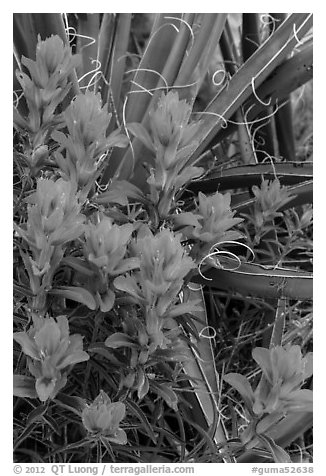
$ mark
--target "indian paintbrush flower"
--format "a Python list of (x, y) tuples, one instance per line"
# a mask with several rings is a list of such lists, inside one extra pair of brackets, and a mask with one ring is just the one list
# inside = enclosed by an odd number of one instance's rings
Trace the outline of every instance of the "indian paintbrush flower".
[(101, 269), (104, 273), (112, 276), (116, 276), (131, 269), (138, 264), (138, 260), (134, 258), (132, 259), (125, 259), (127, 244), (131, 237), (134, 228), (132, 224), (118, 225), (113, 223), (113, 219), (104, 215), (96, 225), (90, 222), (85, 226), (85, 243), (84, 250), (86, 258), (97, 267)]
[(312, 353), (308, 353), (305, 357), (302, 357), (300, 345), (293, 345), (284, 348), (280, 346), (273, 347), (268, 349), (258, 347), (254, 349), (252, 355), (255, 360), (261, 368), (263, 375), (254, 393), (253, 412), (258, 415), (281, 410), (285, 412), (302, 411), (308, 411), (312, 410), (312, 391), (299, 389), (304, 381), (311, 376), (313, 371), (312, 364)]
[(36, 60), (34, 61), (28, 58), (22, 57), (22, 63), (29, 70), (30, 76), (21, 71), (17, 71), (17, 77), (22, 87), (29, 110), (29, 116), (27, 120), (23, 119), (17, 112), (17, 125), (33, 133), (38, 134), (41, 128), (43, 132), (34, 145), (35, 147), (42, 145), (41, 137), (47, 126), (54, 125), (62, 120), (54, 116), (57, 106), (63, 101), (72, 84), (67, 82), (70, 74), (80, 61), (80, 55), (72, 55), (70, 46), (64, 44), (62, 40), (59, 36), (55, 35), (42, 41), (39, 35), (36, 51)]
[(193, 138), (199, 127), (199, 123), (188, 124), (192, 108), (185, 100), (179, 100), (179, 96), (177, 92), (170, 91), (166, 95), (163, 93), (156, 108), (150, 112), (151, 127), (154, 144), (158, 154), (157, 161), (162, 161), (165, 169), (169, 169), (175, 165), (176, 156), (177, 150), (193, 141)]
[(82, 336), (78, 334), (70, 335), (68, 321), (66, 316), (59, 316), (55, 319), (51, 317), (46, 317), (34, 316), (34, 322), (28, 331), (18, 332), (14, 333), (14, 339), (21, 345), (23, 353), (27, 356), (29, 372), (36, 378), (35, 387), (39, 399), (44, 402), (55, 397), (60, 390), (66, 385), (68, 372), (74, 364), (85, 361), (89, 359), (89, 355), (83, 351)]
[(289, 202), (293, 197), (286, 186), (281, 186), (280, 181), (276, 179), (272, 181), (262, 180), (261, 187), (253, 186), (252, 190), (256, 198), (254, 206), (254, 214), (257, 227), (262, 227), (264, 222), (273, 219), (280, 215), (277, 211), (279, 208)]
[(210, 245), (227, 240), (233, 240), (243, 236), (238, 231), (230, 229), (244, 220), (240, 218), (234, 218), (235, 212), (232, 211), (230, 205), (231, 201), (231, 197), (230, 193), (222, 194), (218, 192), (208, 197), (199, 191), (198, 198), (198, 204), (193, 213), (188, 212), (177, 214), (173, 216), (174, 222), (177, 227), (186, 237), (191, 238)]
[(155, 341), (155, 346), (164, 346), (166, 342), (162, 329), (164, 324), (164, 318), (168, 316), (168, 311), (173, 305), (182, 287), (185, 278), (195, 264), (185, 251), (180, 242), (181, 235), (176, 235), (168, 229), (163, 229), (154, 236), (149, 229), (145, 236), (138, 236), (136, 242), (132, 245), (133, 254), (139, 258), (140, 262), (140, 268), (129, 275), (119, 277), (114, 280), (114, 284), (117, 289), (126, 292), (143, 306), (146, 324), (146, 329), (151, 342)]
[(255, 433), (263, 433), (284, 416), (293, 412), (299, 412), (312, 411), (312, 391), (308, 389), (301, 389), (304, 381), (312, 375), (312, 353), (308, 353), (304, 358), (301, 354), (301, 348), (297, 345), (289, 345), (285, 347), (276, 346), (269, 349), (256, 347), (251, 354), (262, 370), (262, 375), (258, 384), (254, 390), (246, 377), (237, 373), (229, 373), (223, 379), (236, 389), (242, 395), (251, 423), (244, 433), (243, 438), (247, 441), (254, 437)]
[(51, 245), (59, 245), (75, 239), (79, 237), (83, 231), (83, 224), (85, 217), (80, 211), (81, 207), (74, 186), (68, 181), (61, 178), (55, 181), (50, 179), (39, 179), (37, 182), (37, 190), (25, 200), (29, 203), (28, 211), (27, 231), (22, 235), (31, 244), (41, 250), (46, 240)]
[(154, 203), (158, 203), (158, 209), (162, 218), (168, 214), (175, 191), (183, 187), (185, 183), (196, 177), (200, 176), (203, 172), (202, 168), (193, 166), (187, 163), (190, 156), (196, 146), (195, 135), (199, 128), (200, 122), (195, 122), (190, 124), (189, 120), (192, 109), (190, 105), (184, 100), (179, 100), (179, 94), (171, 91), (165, 95), (163, 93), (155, 109), (150, 112), (150, 120), (153, 142), (153, 148), (156, 154), (155, 161), (155, 167), (150, 169), (150, 175), (147, 180), (150, 186), (151, 198)]
[(108, 441), (124, 445), (127, 444), (127, 436), (124, 430), (118, 427), (123, 419), (124, 419), (126, 410), (125, 405), (121, 402), (111, 402), (111, 400), (105, 392), (101, 389), (100, 393), (91, 404), (85, 407), (82, 413), (82, 421), (85, 428), (91, 436), (98, 436), (106, 438)]
[(170, 294), (176, 297), (182, 286), (184, 277), (196, 266), (193, 261), (186, 253), (180, 242), (181, 235), (175, 234), (167, 229), (163, 229), (158, 234), (152, 235), (150, 231), (145, 237), (138, 238), (134, 246), (134, 251), (140, 260), (139, 282), (141, 283), (142, 293), (146, 298), (147, 302), (154, 304), (158, 298), (167, 298)]
[[(86, 185), (94, 176), (97, 170), (100, 157), (108, 148), (114, 146), (123, 147), (127, 145), (127, 137), (116, 131), (111, 134), (107, 137), (106, 132), (112, 115), (107, 112), (107, 105), (103, 105), (100, 95), (87, 90), (85, 94), (79, 94), (64, 112), (63, 115), (68, 131), (67, 137), (63, 132), (57, 131), (53, 131), (52, 138), (58, 142), (61, 146), (60, 150), (53, 153), (56, 161), (63, 173), (69, 178), (74, 181), (80, 186)], [(62, 156), (61, 149), (66, 149), (66, 157)]]
[(136, 268), (140, 266), (138, 257), (125, 257), (127, 250), (127, 245), (134, 229), (132, 224), (128, 223), (120, 226), (113, 223), (112, 219), (106, 216), (101, 216), (96, 224), (89, 222), (85, 227), (85, 235), (84, 254), (88, 262), (91, 269), (94, 273), (89, 283), (91, 288), (95, 294), (99, 307), (103, 312), (107, 312), (112, 309), (115, 299), (115, 295), (110, 284), (110, 277), (114, 277)]

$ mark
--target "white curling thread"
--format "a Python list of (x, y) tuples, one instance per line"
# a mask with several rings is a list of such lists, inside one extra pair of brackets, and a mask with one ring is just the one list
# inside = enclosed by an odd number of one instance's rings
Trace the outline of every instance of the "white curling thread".
[(188, 289), (190, 289), (192, 291), (200, 291), (204, 288), (203, 287), (202, 285), (198, 285), (197, 289), (195, 286), (195, 288), (193, 287), (189, 284), (187, 285)]
[(135, 94), (139, 93), (146, 92), (152, 95), (151, 93), (157, 91), (162, 91), (178, 89), (182, 89), (190, 87), (195, 85), (199, 82), (197, 81), (184, 85), (163, 86), (161, 86), (153, 88), (148, 89), (142, 86), (138, 83), (133, 80), (129, 81), (136, 85), (140, 88), (142, 88), (141, 90), (131, 91), (128, 92), (128, 94)]
[[(214, 327), (208, 325), (208, 326), (203, 327), (199, 333), (199, 337), (205, 338), (206, 339), (213, 340), (216, 338), (217, 334), (217, 333)], [(213, 331), (213, 335), (212, 336), (209, 332), (212, 330)], [(208, 331), (208, 334), (205, 334), (206, 331)]]
[(96, 39), (93, 37), (87, 35), (83, 35), (79, 33), (76, 32), (75, 35), (75, 37), (83, 39), (90, 40), (90, 42), (80, 47), (79, 52), (80, 52), (84, 49), (96, 43)]
[(304, 45), (304, 42), (299, 39), (297, 35), (296, 25), (294, 22), (293, 27), (293, 32), (294, 38), (295, 38), (297, 42), (297, 46), (300, 45), (300, 46)]
[(211, 247), (211, 250), (219, 245), (229, 244), (233, 244), (237, 246), (241, 246), (249, 250), (252, 256), (252, 260), (254, 260), (255, 256), (255, 252), (253, 251), (251, 247), (243, 243), (233, 240), (226, 240), (217, 243)]
[(279, 107), (276, 103), (275, 108), (275, 110), (274, 110), (269, 114), (263, 117), (256, 119), (252, 121), (243, 122), (235, 122), (237, 121), (228, 120), (231, 124), (240, 125), (245, 125), (245, 124), (249, 125), (253, 125), (266, 120), (274, 116), (276, 113), (281, 107)]
[(246, 41), (251, 43), (258, 49), (260, 46), (261, 45), (251, 38), (247, 37), (246, 37), (245, 39)]
[[(68, 26), (65, 28), (65, 32), (68, 38), (69, 44), (73, 42), (77, 35), (77, 31), (76, 31), (75, 27), (71, 26)], [(68, 25), (68, 19), (66, 19), (66, 24)], [(64, 15), (67, 17), (67, 16), (65, 13)], [(72, 34), (69, 32), (72, 31)], [(72, 37), (72, 38), (69, 37), (73, 36)]]
[(126, 123), (126, 119), (125, 114), (126, 110), (126, 106), (128, 99), (128, 94), (125, 99), (123, 104), (122, 115), (122, 121), (124, 126), (125, 132), (128, 138), (132, 155), (133, 161), (133, 167), (134, 169), (135, 159), (135, 154), (131, 139), (129, 133)]
[(222, 120), (223, 124), (221, 127), (225, 129), (226, 127), (227, 129), (228, 122), (223, 116), (217, 113), (208, 111), (199, 112), (195, 112), (195, 111), (190, 114), (210, 115), (218, 117), (219, 120)]
[[(226, 78), (227, 77), (226, 72), (224, 69), (220, 69), (215, 71), (212, 76), (212, 82), (214, 86), (221, 86), (224, 82)], [(222, 79), (218, 82), (216, 82), (215, 77), (218, 73), (219, 74), (221, 73), (223, 74)]]
[(246, 128), (250, 143), (251, 149), (255, 163), (258, 164), (258, 159), (256, 151), (254, 142), (254, 138), (251, 132), (251, 127), (252, 129), (253, 125), (250, 125), (248, 119), (247, 119), (251, 106), (244, 114), (244, 119), (246, 122), (245, 126)]
[(95, 181), (95, 184), (98, 190), (98, 191), (103, 192), (107, 191), (107, 188), (108, 190), (110, 184), (108, 183), (104, 185), (105, 184), (101, 185), (98, 181)]
[[(87, 85), (84, 86), (80, 86), (80, 90), (84, 90), (85, 89), (87, 91), (93, 86), (101, 79), (102, 73), (101, 71), (97, 71), (96, 73), (95, 71)], [(96, 78), (98, 79), (95, 79)]]
[(132, 69), (128, 70), (125, 74), (132, 73), (132, 72), (136, 72), (137, 73), (141, 71), (144, 72), (148, 72), (153, 73), (159, 76), (163, 81), (166, 87), (167, 88), (168, 88), (168, 84), (167, 81), (162, 74), (152, 69), (146, 68), (135, 68), (137, 69)]
[(201, 277), (206, 280), (208, 281), (212, 281), (213, 280), (212, 278), (208, 278), (203, 275), (201, 271), (201, 267), (206, 258), (206, 255), (200, 262), (198, 266), (198, 271)]
[[(14, 102), (14, 106), (16, 110), (19, 104), (20, 99), (24, 96), (24, 94), (23, 90), (19, 89), (20, 90), (14, 90), (13, 93), (15, 97)], [(18, 92), (21, 91), (20, 95), (17, 94), (17, 92)]]
[(182, 18), (174, 17), (170, 16), (166, 16), (163, 18), (167, 19), (176, 20), (181, 22), (187, 26), (190, 32), (191, 37), (192, 41), (191, 47), (193, 46), (194, 40), (194, 34), (192, 28), (188, 22)]
[[(93, 78), (97, 76), (98, 75), (102, 76), (102, 71), (100, 71), (101, 66), (101, 62), (97, 59), (92, 59), (91, 62), (92, 64), (96, 63), (96, 65), (94, 69), (90, 71), (87, 72), (78, 79), (78, 83), (79, 83), (91, 74), (93, 74), (87, 86), (80, 87), (80, 89), (88, 89), (91, 85), (90, 83), (92, 82)], [(94, 83), (95, 84), (100, 78)]]
[(140, 89), (141, 90), (133, 91), (129, 91), (128, 95), (136, 93), (146, 92), (147, 93), (151, 96), (153, 96), (153, 93), (148, 89), (147, 89), (135, 81), (133, 80), (131, 80), (130, 83), (135, 85), (139, 87)]
[(208, 255), (207, 258), (212, 260), (213, 262), (213, 256), (221, 255), (225, 255), (233, 258), (238, 262), (236, 267), (234, 268), (228, 268), (223, 266), (218, 259), (217, 257), (215, 262), (214, 260), (214, 264), (218, 264), (219, 268), (225, 271), (234, 271), (240, 268), (241, 264), (241, 261), (238, 256), (231, 252), (229, 251), (219, 250), (214, 252), (213, 252)]
[(261, 22), (263, 27), (269, 27), (272, 23), (272, 31), (270, 32), (270, 36), (274, 34), (276, 27), (276, 21), (281, 21), (279, 20), (278, 20), (271, 15), (267, 13), (260, 15), (260, 22)]
[(271, 102), (271, 98), (268, 99), (270, 100), (266, 103), (258, 97), (258, 96), (255, 90), (255, 86), (254, 83), (255, 77), (253, 77), (251, 81), (251, 84), (254, 97), (256, 98), (258, 102), (264, 106), (270, 106)]
[(273, 173), (275, 179), (278, 180), (278, 179), (273, 158), (275, 159), (275, 157), (273, 157), (268, 154), (267, 155), (263, 160), (262, 163), (266, 162), (268, 159), (270, 162), (272, 167)]

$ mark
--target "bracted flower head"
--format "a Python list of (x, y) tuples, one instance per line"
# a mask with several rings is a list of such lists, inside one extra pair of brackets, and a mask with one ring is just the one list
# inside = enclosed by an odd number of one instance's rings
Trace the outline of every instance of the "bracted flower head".
[[(312, 411), (312, 390), (300, 389), (304, 381), (312, 375), (312, 353), (308, 353), (303, 359), (300, 347), (296, 345), (292, 346), (290, 345), (286, 347), (277, 346), (269, 349), (256, 347), (251, 354), (262, 370), (263, 374), (255, 390), (253, 390), (249, 382), (243, 375), (235, 373), (230, 373), (225, 376), (225, 380), (237, 390), (242, 396), (248, 409), (251, 414), (261, 418), (267, 414), (274, 415), (278, 418), (286, 413), (300, 411)], [(264, 420), (259, 424), (261, 429), (265, 425)]]
[(58, 124), (61, 120), (59, 115), (54, 113), (56, 109), (66, 96), (71, 86), (68, 80), (70, 74), (80, 61), (80, 55), (72, 55), (70, 46), (64, 44), (61, 38), (56, 35), (42, 41), (39, 35), (36, 53), (36, 61), (22, 57), (22, 63), (29, 70), (30, 76), (19, 70), (15, 73), (22, 87), (29, 111), (29, 116), (27, 121), (23, 118), (17, 112), (15, 116), (17, 120), (15, 121), (17, 126), (28, 130), (34, 134), (34, 148), (43, 145), (44, 138), (48, 127)]
[(29, 370), (36, 379), (35, 387), (38, 395), (41, 401), (45, 401), (49, 398), (53, 399), (61, 388), (66, 384), (68, 368), (76, 363), (85, 361), (89, 359), (89, 355), (83, 351), (82, 336), (78, 334), (70, 335), (68, 321), (66, 316), (58, 316), (55, 321), (52, 317), (39, 317), (35, 318), (34, 323), (28, 331), (14, 333), (14, 339), (21, 345), (23, 353), (29, 358)]
[(218, 192), (210, 196), (206, 196), (199, 191), (198, 198), (198, 205), (194, 213), (183, 213), (174, 216), (174, 221), (177, 226), (185, 226), (182, 230), (183, 234), (190, 238), (195, 238), (203, 242), (210, 243), (225, 240), (231, 240), (236, 239), (242, 236), (240, 233), (234, 230), (230, 231), (232, 227), (243, 221), (241, 218), (234, 218), (234, 213), (230, 207), (231, 197), (230, 193), (222, 194)]
[[(140, 259), (140, 272), (142, 287), (146, 288), (149, 292), (157, 296), (163, 295), (172, 288), (177, 294), (180, 290), (184, 278), (195, 265), (193, 261), (186, 253), (180, 242), (181, 235), (176, 235), (168, 229), (164, 229), (154, 236), (149, 232), (146, 236), (137, 239), (134, 249)], [(147, 292), (144, 288), (143, 292)]]
[(252, 190), (256, 198), (255, 205), (255, 216), (258, 221), (257, 225), (262, 226), (263, 221), (269, 218), (273, 219), (277, 214), (277, 210), (291, 200), (293, 197), (288, 190), (287, 186), (281, 186), (279, 179), (272, 180), (274, 181), (263, 180), (260, 188), (257, 186), (253, 186)]
[(230, 207), (231, 199), (230, 193), (222, 194), (218, 192), (211, 196), (206, 196), (199, 191), (198, 199), (199, 201), (197, 211), (201, 218), (199, 219), (200, 227), (196, 227), (193, 232), (193, 236), (201, 240), (202, 241), (209, 242), (214, 240), (238, 238), (240, 234), (237, 232), (228, 232), (226, 237), (226, 232), (231, 228), (241, 222), (242, 218), (234, 218), (235, 212), (232, 212)]
[(80, 213), (81, 205), (79, 204), (75, 189), (71, 183), (62, 179), (55, 181), (48, 179), (39, 179), (37, 183), (37, 190), (25, 200), (30, 204), (28, 208), (27, 235), (34, 244), (38, 247), (38, 242), (42, 248), (44, 242), (43, 237), (52, 245), (62, 244), (68, 241), (75, 239), (82, 233), (85, 216)]
[(133, 224), (118, 225), (113, 223), (112, 219), (104, 215), (97, 224), (88, 223), (85, 228), (85, 246), (84, 248), (87, 259), (105, 272), (113, 276), (129, 270), (138, 265), (138, 260), (134, 259), (124, 259), (127, 249), (127, 245), (133, 231)]
[(85, 148), (94, 143), (98, 144), (106, 138), (106, 132), (112, 115), (107, 112), (107, 107), (102, 105), (102, 101), (99, 93), (95, 94), (89, 90), (84, 94), (79, 94), (65, 111), (64, 116), (67, 127), (72, 141), (75, 142), (84, 144)]
[(36, 50), (36, 61), (23, 57), (22, 62), (29, 70), (34, 83), (38, 88), (49, 89), (55, 85), (63, 87), (62, 86), (66, 84), (68, 76), (73, 69), (77, 66), (80, 61), (80, 55), (72, 55), (70, 46), (64, 44), (62, 39), (57, 35), (53, 35), (43, 41), (42, 41), (39, 35)]
[(107, 136), (106, 133), (112, 115), (107, 112), (107, 105), (102, 106), (102, 101), (100, 95), (87, 90), (86, 94), (79, 94), (64, 112), (63, 116), (69, 133), (67, 137), (62, 131), (53, 131), (52, 138), (58, 142), (62, 148), (66, 149), (66, 157), (63, 157), (62, 153), (57, 150), (54, 154), (56, 161), (63, 173), (71, 179), (75, 180), (80, 186), (86, 185), (94, 176), (97, 170), (99, 158), (108, 148), (116, 146), (123, 147), (127, 145), (128, 141), (126, 136), (119, 133), (119, 129)]
[(309, 353), (303, 358), (301, 354), (301, 348), (297, 345), (284, 347), (278, 346), (269, 349), (256, 347), (253, 351), (253, 357), (262, 369), (263, 375), (254, 393), (255, 398), (253, 409), (256, 414), (269, 413), (281, 409), (295, 411), (306, 410), (312, 406), (312, 392), (309, 390), (299, 390), (304, 381), (312, 375), (312, 353)]
[(166, 95), (163, 93), (154, 111), (150, 111), (151, 127), (154, 144), (161, 158), (161, 155), (166, 169), (174, 166), (177, 150), (192, 142), (193, 138), (199, 127), (199, 123), (188, 124), (189, 119), (192, 109), (190, 105), (184, 100), (180, 100), (177, 92), (170, 91)]
[(124, 419), (126, 410), (125, 405), (121, 402), (112, 402), (106, 393), (102, 389), (99, 394), (95, 399), (92, 404), (85, 407), (82, 413), (82, 421), (84, 426), (89, 433), (94, 436), (99, 435), (106, 438), (112, 442), (125, 445), (127, 442), (127, 437), (125, 431), (119, 428), (120, 422)]

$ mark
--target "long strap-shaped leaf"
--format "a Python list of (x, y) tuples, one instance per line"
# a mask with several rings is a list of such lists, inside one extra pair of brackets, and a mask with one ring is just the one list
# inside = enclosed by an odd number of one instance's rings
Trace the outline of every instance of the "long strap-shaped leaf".
[[(302, 46), (299, 51), (295, 53), (292, 57), (282, 62), (260, 86), (256, 91), (257, 97), (252, 94), (246, 102), (244, 106), (248, 111), (247, 120), (249, 123), (255, 120), (259, 114), (267, 108), (257, 98), (265, 103), (270, 101), (270, 105), (281, 107), (288, 95), (312, 79), (313, 75), (313, 45), (311, 40)], [(219, 131), (210, 143), (209, 147), (214, 153), (214, 145), (219, 143), (226, 137), (235, 132), (237, 119), (234, 114), (227, 126)]]
[(187, 188), (196, 193), (200, 191), (204, 193), (215, 193), (217, 189), (221, 191), (255, 185), (260, 185), (263, 175), (265, 180), (274, 180), (276, 175), (283, 185), (290, 185), (313, 179), (313, 162), (283, 162), (274, 164), (266, 163), (253, 164), (244, 166), (233, 167), (224, 169), (222, 168), (205, 179), (192, 182)]
[[(222, 444), (226, 442), (225, 434), (222, 426), (219, 422), (219, 379), (215, 364), (214, 356), (211, 341), (211, 339), (202, 288), (191, 283), (186, 295), (186, 300), (200, 300), (200, 305), (201, 309), (192, 313), (202, 322), (192, 321), (200, 337), (199, 341), (195, 343), (198, 353), (192, 348), (185, 345), (184, 352), (189, 356), (189, 360), (183, 363), (184, 372), (190, 379), (190, 383), (194, 390), (195, 400), (193, 407), (193, 414), (197, 421), (195, 422), (201, 425), (205, 422), (206, 429), (211, 430), (212, 426), (216, 425), (214, 432), (212, 436), (216, 444)], [(187, 395), (192, 395), (187, 392)]]
[(79, 36), (77, 38), (77, 53), (81, 53), (82, 61), (77, 70), (80, 81), (80, 87), (86, 87), (92, 80), (92, 74), (87, 74), (95, 69), (95, 65), (94, 61), (97, 59), (98, 39), (100, 24), (100, 15), (97, 13), (87, 13), (83, 14), (78, 14), (78, 24), (77, 31)]
[(313, 293), (312, 273), (282, 268), (276, 268), (255, 264), (242, 263), (238, 269), (232, 271), (223, 269), (211, 268), (203, 272), (204, 277), (198, 275), (193, 278), (193, 281), (200, 284), (240, 293), (246, 295), (250, 295), (268, 298), (278, 298), (285, 297), (303, 300), (308, 299), (312, 299)]
[(253, 88), (257, 88), (268, 76), (286, 57), (293, 49), (297, 43), (311, 27), (312, 23), (312, 14), (291, 14), (275, 32), (272, 36), (269, 37), (238, 71), (232, 78), (227, 87), (213, 99), (204, 112), (202, 116), (203, 124), (197, 136), (200, 144), (192, 156), (191, 160), (193, 163), (197, 159), (224, 124), (226, 120), (230, 118), (239, 107), (251, 95)]
[[(110, 60), (105, 73), (106, 81), (103, 85), (105, 88), (102, 94), (103, 101), (108, 101), (108, 94), (109, 92), (107, 84), (108, 82), (110, 85), (110, 91), (111, 95), (109, 103), (113, 103), (116, 114), (121, 110), (120, 103), (120, 99), (124, 73), (125, 73), (126, 57), (130, 32), (132, 14), (122, 13), (118, 15), (116, 22), (116, 28), (113, 42), (112, 43), (112, 52), (110, 56)], [(117, 126), (113, 116), (109, 126), (108, 133), (112, 132)]]

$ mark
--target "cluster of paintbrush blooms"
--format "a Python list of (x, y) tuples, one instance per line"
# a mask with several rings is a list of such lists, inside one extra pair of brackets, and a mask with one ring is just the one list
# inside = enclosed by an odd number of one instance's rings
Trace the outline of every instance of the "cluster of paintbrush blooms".
[[(128, 434), (120, 426), (126, 416), (125, 395), (134, 395), (140, 401), (151, 391), (174, 410), (178, 411), (178, 395), (174, 388), (176, 371), (189, 356), (184, 350), (190, 343), (189, 334), (193, 333), (192, 314), (200, 303), (187, 300), (188, 285), (198, 268), (216, 264), (213, 251), (216, 244), (241, 238), (241, 221), (230, 208), (230, 194), (197, 195), (192, 211), (183, 211), (180, 193), (189, 181), (202, 175), (205, 170), (190, 163), (189, 158), (196, 145), (194, 138), (201, 122), (190, 122), (191, 107), (174, 92), (163, 93), (156, 107), (150, 114), (150, 132), (137, 123), (107, 134), (110, 117), (108, 105), (102, 105), (100, 96), (88, 91), (67, 102), (71, 84), (69, 78), (79, 59), (56, 35), (37, 44), (36, 61), (24, 57), (21, 61), (30, 73), (17, 72), (27, 106), (26, 115), (15, 110), (14, 124), (25, 141), (23, 158), (29, 189), (24, 198), (25, 220), (15, 224), (15, 234), (25, 271), (24, 280), (30, 292), (28, 299), (29, 326), (13, 335), (25, 356), (20, 374), (14, 375), (14, 394), (47, 403), (64, 394), (73, 367), (83, 361), (85, 366), (94, 353), (101, 355), (110, 373), (118, 380), (118, 398), (114, 403), (103, 389), (92, 403), (75, 396), (81, 423), (90, 439), (104, 438), (113, 443), (128, 444)], [(242, 444), (249, 447), (287, 413), (312, 409), (312, 391), (300, 388), (312, 372), (311, 354), (302, 357), (300, 346), (293, 345), (288, 347), (254, 348), (252, 355), (263, 373), (255, 389), (243, 375), (228, 373), (223, 379), (241, 394), (249, 424), (241, 435)], [(127, 147), (131, 134), (136, 135), (153, 154), (154, 162), (146, 167), (148, 192), (125, 180), (113, 180), (104, 188), (97, 183), (113, 147)], [(289, 200), (288, 191), (276, 180), (253, 189), (256, 198), (254, 214), (257, 231), (267, 217), (277, 215), (277, 208)], [(87, 346), (81, 334), (71, 332), (64, 306), (74, 301), (77, 315), (81, 308), (96, 316), (94, 340)], [(162, 373), (162, 366), (170, 362), (171, 375)]]

